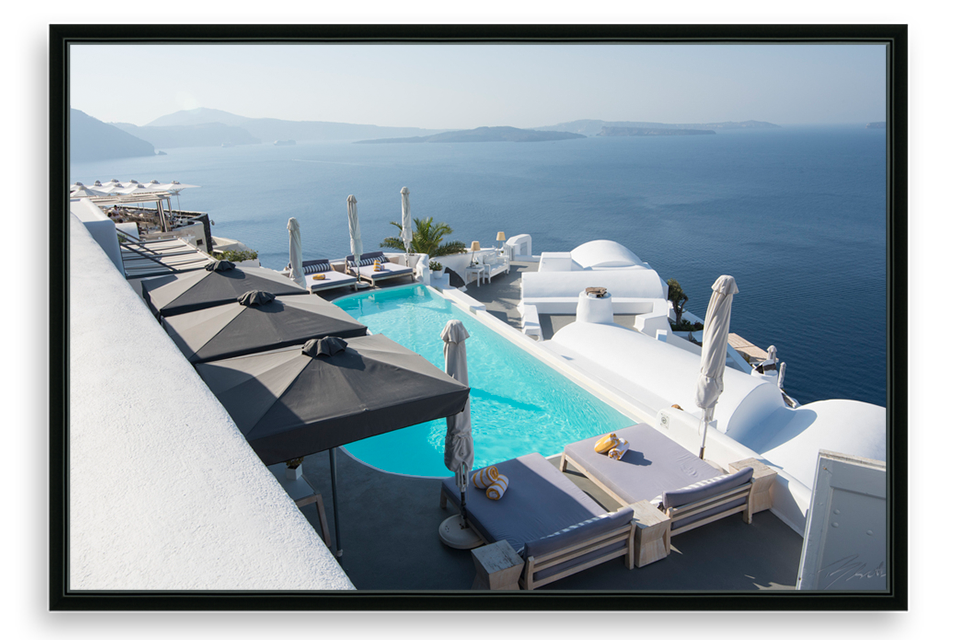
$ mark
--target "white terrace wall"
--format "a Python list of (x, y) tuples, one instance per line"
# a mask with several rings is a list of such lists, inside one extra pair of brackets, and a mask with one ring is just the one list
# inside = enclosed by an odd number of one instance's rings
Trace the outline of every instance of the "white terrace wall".
[(318, 535), (249, 446), (227, 413), (193, 370), (78, 218), (70, 215), (69, 406), (69, 588), (78, 590), (339, 590), (354, 588)]

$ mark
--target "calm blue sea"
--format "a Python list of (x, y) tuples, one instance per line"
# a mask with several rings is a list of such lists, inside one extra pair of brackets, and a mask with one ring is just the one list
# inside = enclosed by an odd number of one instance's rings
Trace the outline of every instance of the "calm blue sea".
[(397, 235), (388, 221), (400, 221), (400, 189), (408, 186), (414, 217), (432, 217), (453, 227), (452, 239), (492, 246), (497, 232), (532, 234), (535, 252), (569, 250), (590, 239), (614, 239), (632, 250), (666, 278), (676, 278), (690, 297), (687, 308), (701, 317), (705, 312), (714, 280), (723, 273), (736, 277), (740, 292), (734, 300), (731, 330), (763, 348), (773, 343), (787, 366), (785, 390), (802, 402), (845, 397), (886, 406), (886, 265), (885, 132), (838, 126), (719, 132), (712, 136), (668, 137), (601, 137), (542, 143), (401, 144), (304, 143), (289, 147), (255, 146), (166, 149), (166, 156), (74, 164), (69, 181), (120, 180), (173, 180), (202, 186), (180, 194), (181, 208), (210, 212), (215, 235), (237, 239), (258, 251), (263, 265), (280, 270), (287, 262), (287, 219), (295, 216), (300, 221), (305, 258), (341, 258), (349, 252), (346, 198), (356, 195), (365, 250), (373, 250), (385, 236)]

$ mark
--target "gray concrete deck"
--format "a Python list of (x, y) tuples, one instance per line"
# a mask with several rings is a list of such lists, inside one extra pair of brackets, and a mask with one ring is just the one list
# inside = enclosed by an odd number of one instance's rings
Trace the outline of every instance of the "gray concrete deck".
[[(343, 554), (340, 564), (358, 590), (407, 590), (430, 591), (469, 590), (475, 573), (470, 551), (447, 548), (439, 539), (438, 530), (442, 520), (457, 513), (450, 503), (445, 511), (439, 507), (440, 479), (403, 476), (381, 472), (357, 461), (341, 450), (337, 454), (338, 511)], [(682, 591), (756, 591), (793, 589), (797, 579), (802, 539), (769, 511), (757, 514), (750, 526), (737, 515), (673, 538), (669, 557), (640, 569), (629, 570), (618, 559), (544, 586), (541, 590), (606, 590), (659, 592)], [(303, 465), (306, 478), (323, 494), (330, 531), (334, 530), (329, 454), (325, 452), (306, 457)], [(565, 475), (611, 511), (618, 506), (584, 477), (569, 472)], [(316, 510), (310, 505), (301, 510), (319, 533), (320, 527)]]
[[(442, 521), (456, 512), (450, 504), (445, 511), (439, 507), (440, 480), (383, 473), (357, 461), (341, 450), (337, 455), (338, 507), (343, 554), (341, 565), (356, 587), (362, 590), (410, 590), (429, 591), (470, 590), (475, 572), (470, 552), (448, 548), (439, 540), (438, 529)], [(757, 514), (749, 526), (737, 515), (675, 537), (669, 557), (640, 569), (629, 570), (617, 559), (548, 585), (541, 590), (606, 590), (647, 592), (792, 590), (796, 584), (802, 544), (802, 537), (768, 511)], [(518, 328), (521, 273), (538, 268), (536, 263), (513, 262), (510, 274), (497, 276), (488, 284), (469, 283), (466, 293), (486, 305), (489, 313)], [(304, 475), (323, 495), (331, 534), (334, 529), (329, 453), (323, 452), (304, 459)], [(593, 483), (572, 470), (565, 475), (607, 509), (615, 510), (618, 506)], [(575, 318), (541, 315), (545, 339)], [(319, 532), (320, 526), (316, 511), (311, 505), (302, 511)], [(634, 316), (616, 316), (618, 323), (632, 327)], [(353, 292), (347, 288), (323, 296), (332, 299)], [(398, 285), (410, 283), (404, 278)]]

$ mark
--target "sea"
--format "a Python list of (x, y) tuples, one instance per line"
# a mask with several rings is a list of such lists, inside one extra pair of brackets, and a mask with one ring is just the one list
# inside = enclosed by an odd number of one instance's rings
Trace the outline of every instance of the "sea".
[(350, 252), (346, 198), (356, 196), (364, 249), (375, 250), (385, 237), (399, 235), (390, 222), (401, 220), (401, 188), (408, 187), (413, 216), (445, 223), (453, 229), (449, 239), (495, 247), (497, 233), (532, 235), (534, 253), (570, 250), (589, 240), (612, 239), (629, 248), (666, 279), (675, 278), (689, 297), (686, 309), (703, 318), (717, 276), (733, 275), (740, 290), (733, 302), (731, 330), (763, 349), (774, 344), (785, 367), (785, 391), (801, 403), (841, 397), (886, 406), (887, 166), (885, 132), (858, 124), (718, 131), (716, 135), (648, 137), (595, 137), (535, 143), (492, 142), (478, 143), (365, 144), (330, 142), (162, 149), (167, 155), (72, 164), (70, 182), (175, 180), (200, 187), (184, 189), (174, 207), (211, 214), (214, 235), (239, 240), (258, 252), (262, 265), (280, 270), (288, 263), (288, 218), (295, 217), (300, 223), (304, 259), (341, 259)]

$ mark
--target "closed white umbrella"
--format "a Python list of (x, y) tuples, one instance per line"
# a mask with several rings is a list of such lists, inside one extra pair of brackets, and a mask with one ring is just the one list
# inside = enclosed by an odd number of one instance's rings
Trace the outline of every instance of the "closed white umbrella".
[(696, 395), (696, 403), (703, 411), (701, 422), (702, 436), (699, 458), (703, 459), (708, 424), (713, 420), (714, 409), (723, 389), (723, 375), (726, 364), (727, 347), (733, 295), (739, 292), (733, 276), (724, 275), (719, 277), (713, 285), (713, 292), (708, 307), (704, 324), (700, 374), (698, 379)]
[(287, 227), (289, 234), (290, 278), (300, 286), (306, 288), (306, 281), (302, 267), (302, 249), (300, 227), (296, 218), (289, 218)]
[[(446, 417), (447, 429), (444, 452), (444, 464), (450, 470), (456, 473), (456, 480), (461, 493), (460, 504), (460, 515), (449, 518), (441, 524), (440, 533), (442, 540), (447, 544), (458, 549), (473, 548), (481, 544), (479, 537), (467, 526), (466, 519), (465, 494), (469, 474), (473, 466), (474, 454), (470, 414), (470, 402), (468, 397), (462, 412)], [(460, 320), (449, 320), (440, 335), (444, 343), (444, 360), (446, 373), (462, 384), (469, 386), (465, 340), (470, 336)]]
[(410, 246), (413, 238), (413, 223), (409, 200), (409, 191), (407, 187), (402, 187), (401, 192), (402, 220), (401, 225), (402, 225), (401, 236), (407, 254), (411, 252)]
[[(469, 398), (462, 413), (447, 417), (447, 432), (445, 441), (444, 464), (450, 471), (459, 472), (462, 464), (466, 465), (468, 471), (472, 469), (474, 457), (470, 417)], [(446, 373), (465, 385), (469, 385), (465, 341), (470, 336), (460, 320), (449, 320), (440, 335), (444, 343), (444, 360)]]
[(360, 257), (363, 252), (362, 242), (357, 209), (357, 200), (354, 195), (349, 195), (347, 199), (348, 207), (348, 221), (351, 252), (354, 258), (357, 269), (357, 279), (359, 283), (359, 265)]

